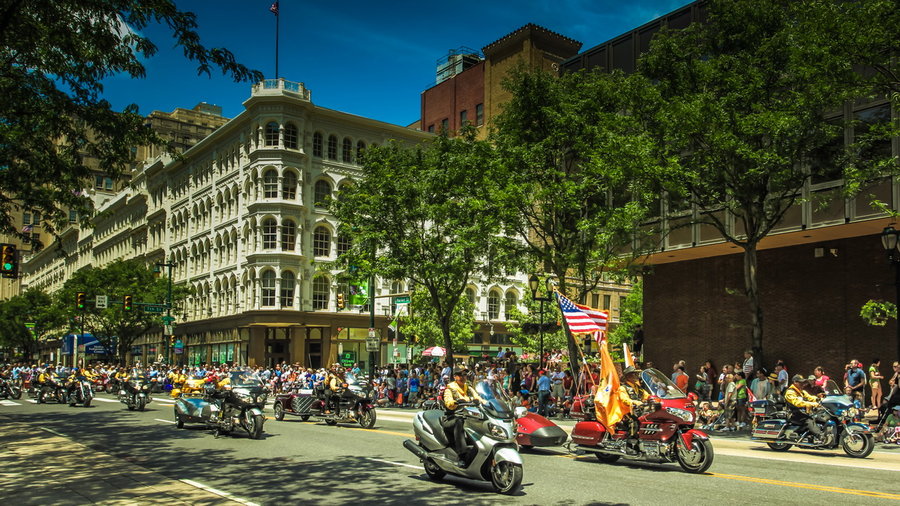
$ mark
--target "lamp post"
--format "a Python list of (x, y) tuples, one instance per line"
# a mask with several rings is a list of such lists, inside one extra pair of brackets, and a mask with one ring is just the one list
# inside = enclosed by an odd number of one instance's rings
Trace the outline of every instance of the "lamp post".
[[(535, 274), (532, 274), (529, 279), (529, 287), (532, 293), (532, 299), (540, 302), (540, 322), (539, 327), (540, 345), (539, 370), (543, 368), (543, 342), (544, 320), (544, 302), (552, 300), (549, 295), (550, 291), (548, 287), (546, 297), (538, 297), (537, 292), (540, 284), (539, 279)], [(548, 286), (549, 284), (549, 278), (548, 280)]]
[(898, 352), (900, 355), (900, 231), (896, 230), (891, 226), (884, 228), (881, 234), (882, 244), (888, 256), (889, 261), (893, 264), (895, 273), (895, 287), (896, 295), (895, 302), (897, 306), (898, 318), (895, 323), (896, 329)]
[[(175, 266), (175, 262), (163, 262), (155, 263), (157, 273), (160, 267), (167, 267), (167, 288), (166, 309), (166, 313), (164, 329), (171, 326), (174, 319), (171, 315), (172, 301), (172, 270)], [(165, 352), (165, 357), (168, 362), (169, 358), (169, 336), (165, 334), (163, 341)]]

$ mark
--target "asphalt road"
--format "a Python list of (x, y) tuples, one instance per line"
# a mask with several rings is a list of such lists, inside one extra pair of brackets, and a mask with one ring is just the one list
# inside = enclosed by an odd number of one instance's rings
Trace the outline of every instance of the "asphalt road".
[(708, 473), (701, 475), (684, 474), (676, 464), (601, 464), (591, 455), (577, 457), (560, 448), (525, 452), (523, 489), (514, 497), (496, 495), (488, 484), (448, 476), (441, 483), (428, 480), (415, 457), (401, 446), (403, 439), (411, 436), (412, 411), (380, 410), (377, 426), (370, 431), (351, 425), (333, 427), (289, 417), (283, 421), (267, 420), (264, 440), (252, 441), (243, 434), (217, 438), (201, 427), (174, 428), (172, 401), (157, 399), (143, 412), (132, 412), (106, 394), (99, 394), (94, 406), (87, 408), (51, 404), (37, 405), (25, 399), (16, 402), (0, 401), (1, 414), (31, 425), (34, 430), (61, 435), (162, 474), (219, 490), (252, 504), (296, 503), (309, 504), (621, 504), (696, 504), (712, 502), (719, 504), (803, 504), (894, 503), (900, 500), (900, 451), (878, 446), (868, 459), (852, 459), (839, 452), (791, 451), (779, 454), (746, 439), (714, 438), (716, 458)]

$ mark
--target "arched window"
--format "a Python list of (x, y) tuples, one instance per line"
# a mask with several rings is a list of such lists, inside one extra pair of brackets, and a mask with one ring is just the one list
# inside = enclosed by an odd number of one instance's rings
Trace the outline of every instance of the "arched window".
[(265, 127), (264, 140), (265, 146), (277, 146), (279, 142), (279, 125), (275, 122), (268, 122)]
[(329, 256), (331, 244), (331, 235), (329, 230), (323, 226), (319, 226), (314, 230), (313, 245), (313, 256)]
[(337, 236), (337, 254), (338, 256), (346, 254), (350, 250), (352, 246), (352, 241), (350, 237), (347, 233), (343, 233)]
[(513, 320), (512, 310), (516, 308), (517, 304), (517, 298), (515, 293), (511, 291), (506, 293), (504, 304), (504, 312), (506, 320)]
[(296, 239), (296, 226), (294, 222), (290, 220), (285, 220), (282, 224), (282, 250), (287, 251), (292, 251), (295, 249)]
[(298, 130), (296, 126), (292, 123), (286, 123), (284, 130), (284, 144), (285, 148), (292, 149), (298, 149)]
[(292, 272), (288, 271), (282, 272), (280, 291), (280, 304), (282, 308), (294, 308), (295, 275)]
[(262, 227), (262, 243), (263, 249), (275, 249), (277, 244), (277, 226), (275, 218), (269, 218), (264, 221)]
[(500, 295), (498, 291), (493, 290), (489, 292), (488, 299), (488, 316), (490, 320), (495, 320), (499, 318), (500, 302)]
[(337, 160), (337, 137), (334, 135), (330, 135), (328, 139), (328, 159), (333, 160)]
[(331, 197), (332, 187), (329, 181), (321, 180), (316, 182), (314, 189), (314, 205), (318, 207), (325, 207), (328, 201)]
[(292, 200), (296, 199), (297, 182), (298, 182), (297, 176), (292, 171), (286, 171), (282, 179), (282, 199), (288, 200)]
[(465, 294), (473, 306), (476, 304), (476, 298), (475, 291), (472, 287), (467, 287), (465, 291)]
[(314, 310), (320, 310), (327, 309), (328, 305), (330, 288), (330, 280), (325, 276), (320, 276), (313, 279), (313, 293), (312, 297), (313, 307)]
[(352, 141), (348, 138), (344, 138), (342, 144), (342, 161), (345, 163), (351, 163), (352, 161), (353, 150)]
[(361, 161), (363, 153), (366, 149), (366, 145), (364, 141), (361, 140), (357, 142), (356, 149), (357, 153), (356, 154), (357, 164)]
[(264, 191), (264, 198), (278, 198), (278, 174), (273, 168), (264, 173), (263, 183)]
[(275, 272), (271, 270), (267, 270), (262, 274), (261, 281), (261, 306), (266, 307), (270, 307), (275, 306), (276, 286), (276, 279)]
[(313, 156), (318, 157), (323, 157), (323, 135), (319, 132), (315, 132), (313, 136)]

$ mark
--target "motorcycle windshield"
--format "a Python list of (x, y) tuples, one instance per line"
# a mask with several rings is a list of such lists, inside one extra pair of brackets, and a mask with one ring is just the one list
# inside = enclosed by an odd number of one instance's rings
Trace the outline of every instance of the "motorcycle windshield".
[(833, 380), (828, 379), (823, 386), (823, 390), (826, 396), (841, 396), (845, 395), (844, 390), (839, 387)]
[(255, 373), (237, 371), (230, 374), (230, 383), (233, 388), (251, 388), (264, 386), (262, 381), (256, 373)]
[(641, 371), (641, 378), (645, 388), (649, 393), (662, 399), (681, 399), (686, 397), (685, 393), (680, 390), (667, 376), (660, 371), (652, 368)]
[(482, 381), (477, 384), (475, 389), (482, 400), (482, 406), (489, 415), (496, 418), (507, 419), (514, 418), (513, 414), (512, 405), (508, 396), (500, 386), (488, 381)]

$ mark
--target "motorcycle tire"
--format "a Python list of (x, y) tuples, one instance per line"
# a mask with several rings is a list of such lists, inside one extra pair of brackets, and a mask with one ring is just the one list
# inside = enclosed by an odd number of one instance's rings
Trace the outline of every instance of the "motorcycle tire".
[(136, 408), (139, 411), (144, 411), (146, 405), (146, 401), (142, 399), (138, 401)]
[(89, 395), (85, 397), (83, 404), (84, 408), (85, 406), (86, 408), (91, 406), (92, 399), (93, 397)]
[(12, 399), (17, 399), (15, 400), (21, 399), (22, 395), (22, 390), (18, 387), (13, 386), (15, 387), (11, 387), (11, 395)]
[(128, 410), (133, 411), (135, 410), (136, 406), (133, 404), (127, 404), (127, 406)]
[(247, 411), (245, 418), (245, 426), (251, 439), (262, 439), (263, 426), (264, 422), (264, 417), (261, 415), (255, 415)]
[(705, 472), (712, 464), (714, 457), (714, 452), (712, 444), (708, 439), (702, 439), (696, 438), (692, 441), (690, 450), (686, 450), (680, 447), (680, 444), (676, 449), (676, 454), (678, 462), (682, 469), (686, 472), (697, 474)]
[(74, 395), (70, 395), (68, 399), (68, 403), (70, 407), (75, 407), (78, 402), (77, 399), (77, 397), (73, 394)]
[(442, 479), (446, 474), (443, 470), (439, 467), (430, 459), (425, 459), (423, 462), (423, 466), (427, 476), (431, 479), (437, 481)]
[(337, 425), (337, 421), (332, 419), (329, 419), (325, 420), (325, 423), (330, 426), (333, 426)]
[(616, 462), (622, 457), (618, 455), (614, 455), (599, 453), (595, 453), (596, 458), (602, 463), (610, 464)]
[(369, 429), (373, 428), (376, 422), (376, 413), (374, 409), (368, 409), (370, 410), (365, 410), (359, 413), (358, 422), (361, 427), (365, 429)]
[(792, 444), (784, 443), (766, 443), (768, 447), (774, 451), (783, 452), (788, 451), (792, 446)]
[(841, 446), (843, 450), (848, 456), (856, 458), (865, 458), (874, 450), (874, 438), (872, 434), (857, 434), (847, 431), (841, 437)]
[(282, 421), (285, 416), (285, 412), (283, 406), (278, 402), (276, 402), (273, 408), (274, 418), (278, 421)]
[(517, 492), (520, 486), (523, 478), (523, 470), (521, 465), (505, 461), (500, 461), (491, 466), (490, 472), (491, 482), (496, 492), (504, 494), (511, 494)]
[(300, 417), (303, 422), (304, 422), (308, 421), (310, 417), (309, 415), (303, 415)]
[(176, 414), (175, 417), (176, 422), (175, 423), (175, 428), (180, 429), (184, 428), (184, 423), (183, 419)]

